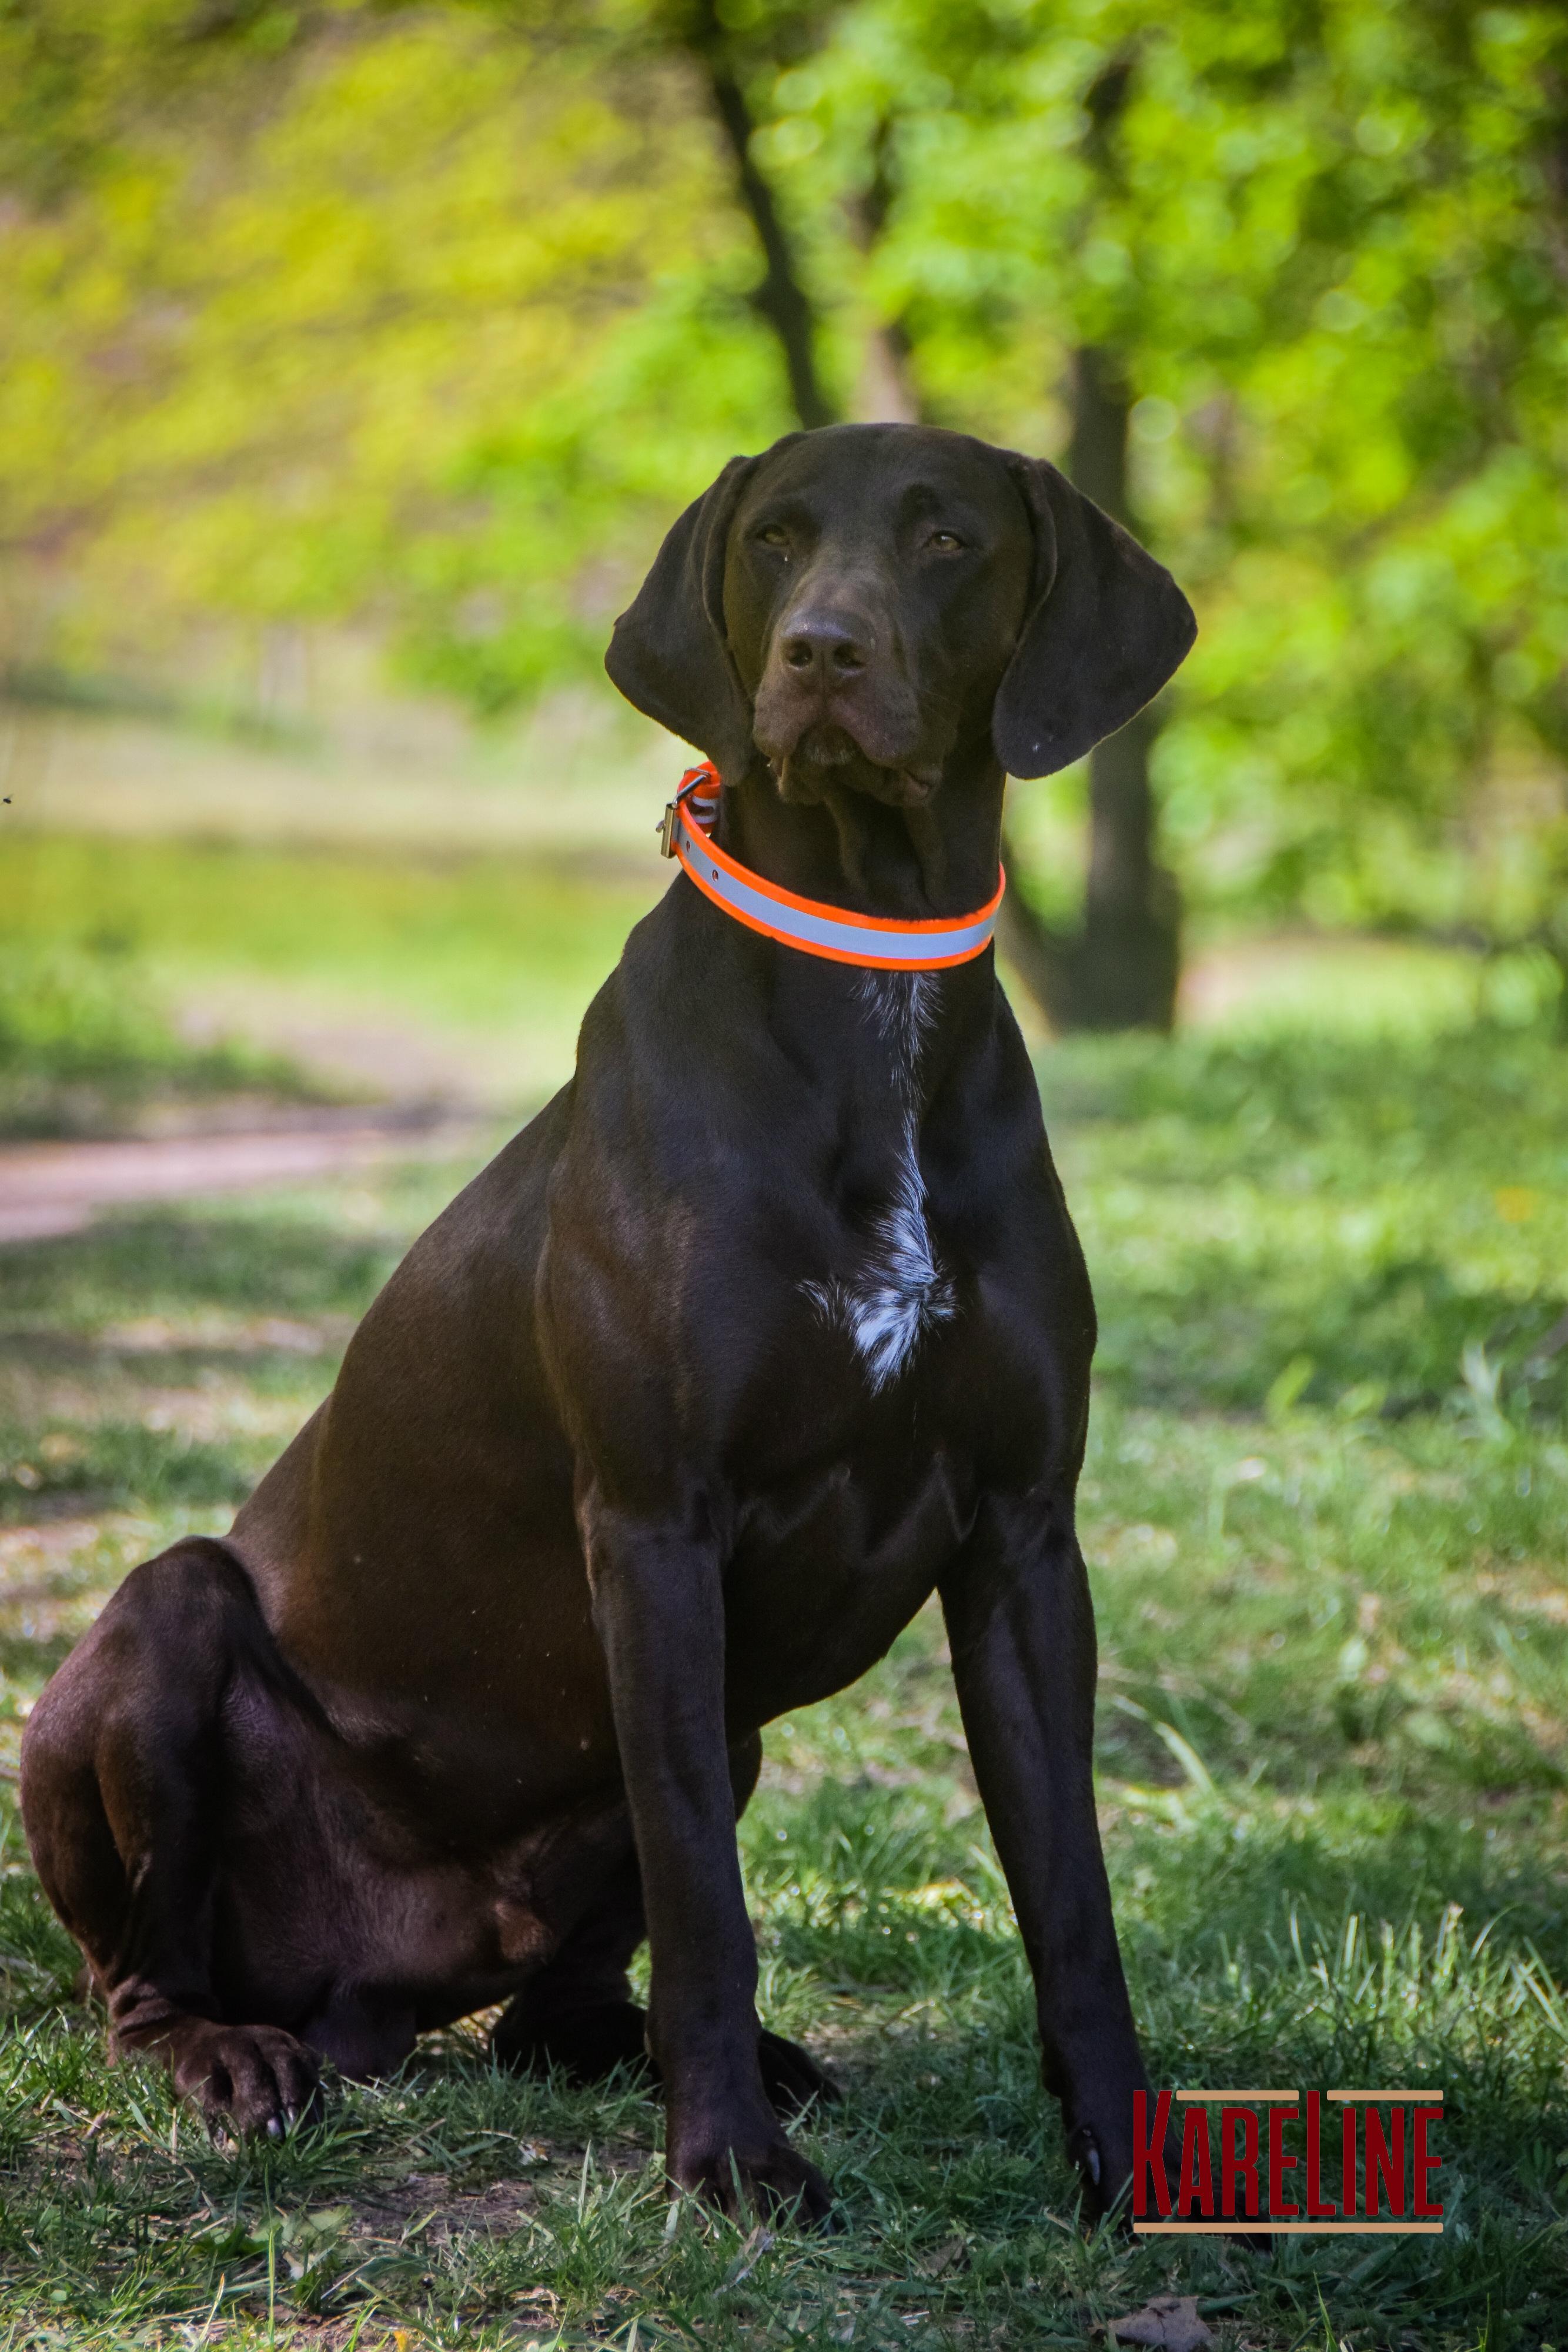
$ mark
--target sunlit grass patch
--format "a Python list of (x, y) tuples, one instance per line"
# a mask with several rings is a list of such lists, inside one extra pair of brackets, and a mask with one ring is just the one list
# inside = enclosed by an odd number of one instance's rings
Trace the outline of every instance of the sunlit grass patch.
[(112, 1131), (154, 1103), (238, 1093), (308, 1098), (317, 1088), (287, 1058), (229, 1040), (197, 1045), (179, 1035), (160, 990), (118, 939), (90, 933), (78, 943), (30, 939), (13, 926), (0, 927), (0, 1136), (33, 1137)]
[(1458, 1407), (1482, 1414), (1500, 1401), (1563, 1419), (1568, 1394), (1568, 1057), (1543, 1029), (1479, 1028), (1356, 1041), (1337, 1032), (1117, 1041), (1053, 1049), (1041, 1065), (1048, 1124), (1062, 1127), (1069, 1188), (1092, 1265), (1102, 1323), (1099, 1376), (1128, 1398), (1257, 1412), (1276, 1402), (1334, 1405), (1354, 1416)]
[[(77, 1065), (86, 1059), (102, 1097), (99, 1122), (127, 1118), (146, 1097), (184, 1077), (192, 1086), (252, 1087), (286, 1079), (287, 1058), (240, 1043), (204, 1044), (217, 1005), (224, 1037), (319, 1034), (329, 1060), (331, 1036), (369, 1028), (382, 1039), (379, 1087), (367, 1075), (358, 1091), (410, 1091), (394, 1040), (401, 1024), (420, 1044), (422, 1066), (447, 1053), (440, 1090), (461, 1092), (481, 1078), (486, 1099), (529, 1108), (570, 1076), (581, 1013), (616, 960), (627, 931), (667, 885), (669, 870), (657, 856), (651, 805), (645, 869), (585, 862), (550, 866), (516, 853), (379, 856), (373, 848), (289, 851), (212, 843), (23, 834), (8, 840), (0, 876), (0, 927), (19, 972), (60, 971), (81, 1003), (68, 1023), (46, 1018), (18, 982), (13, 1017), (29, 1057), (17, 1070), (37, 1093), (34, 1129), (69, 1128)], [(0, 1117), (5, 1103), (7, 967), (0, 961)]]

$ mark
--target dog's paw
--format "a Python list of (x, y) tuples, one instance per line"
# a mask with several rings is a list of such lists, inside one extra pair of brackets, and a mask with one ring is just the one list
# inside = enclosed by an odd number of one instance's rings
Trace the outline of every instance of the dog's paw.
[(1089, 2125), (1080, 2125), (1068, 2137), (1066, 2154), (1079, 2174), (1087, 2208), (1097, 2220), (1114, 2202), (1115, 2189), (1110, 2179), (1096, 2134)]
[[(1086, 2217), (1096, 2223), (1111, 2216), (1123, 2234), (1133, 2234), (1132, 2159), (1129, 2152), (1122, 2168), (1107, 2162), (1094, 2128), (1082, 2123), (1069, 2136), (1066, 2151), (1079, 2171), (1083, 2191), (1083, 2207)], [(1180, 2175), (1180, 2149), (1173, 2135), (1167, 2137), (1165, 2146), (1166, 2174), (1173, 2194)], [(1228, 2235), (1229, 2242), (1252, 2252), (1268, 2252), (1271, 2247), (1270, 2236)]]
[(696, 2194), (738, 2223), (756, 2214), (767, 2219), (794, 2220), (800, 2227), (836, 2229), (831, 2192), (822, 2174), (778, 2134), (760, 2144), (748, 2138), (740, 2147), (725, 2135), (707, 2132), (673, 2134), (666, 2162), (672, 2186)]
[[(1067, 2134), (1067, 2154), (1079, 2174), (1082, 2193), (1082, 2210), (1085, 2219), (1095, 2224), (1113, 2215), (1121, 2230), (1131, 2231), (1133, 2155), (1130, 2136), (1080, 2120)], [(1166, 2155), (1168, 2175), (1173, 2186), (1178, 2175), (1179, 2150), (1175, 2141), (1167, 2138)]]
[(199, 2105), (214, 2133), (280, 2137), (293, 2125), (315, 2119), (320, 2105), (319, 2074), (312, 2054), (291, 2034), (266, 2026), (234, 2026), (193, 2020), (171, 2039), (168, 2053), (175, 2088), (182, 2096)]
[(764, 2087), (777, 2114), (785, 2121), (800, 2113), (814, 2101), (824, 2105), (840, 2104), (843, 2095), (839, 2088), (804, 2048), (764, 2029), (758, 2038), (758, 2059)]

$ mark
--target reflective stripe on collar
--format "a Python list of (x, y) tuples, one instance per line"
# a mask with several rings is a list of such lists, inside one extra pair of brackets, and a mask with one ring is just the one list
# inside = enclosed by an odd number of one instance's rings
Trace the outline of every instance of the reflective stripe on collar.
[(943, 970), (975, 959), (989, 945), (1006, 884), (1000, 868), (996, 892), (985, 906), (958, 919), (908, 922), (848, 914), (842, 909), (786, 891), (741, 865), (708, 837), (717, 815), (720, 779), (710, 762), (686, 773), (661, 826), (665, 856), (675, 856), (698, 890), (740, 923), (762, 935), (822, 959), (871, 969), (906, 971)]

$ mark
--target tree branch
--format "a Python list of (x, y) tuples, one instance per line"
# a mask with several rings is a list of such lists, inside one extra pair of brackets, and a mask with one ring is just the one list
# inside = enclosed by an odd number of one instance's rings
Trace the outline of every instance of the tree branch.
[(755, 308), (774, 330), (785, 359), (792, 404), (802, 427), (811, 429), (839, 421), (816, 370), (813, 308), (797, 276), (793, 254), (769, 187), (750, 154), (756, 124), (735, 68), (727, 39), (714, 0), (697, 0), (686, 47), (706, 77), (715, 110), (733, 154), (739, 195), (763, 248), (765, 277), (751, 297)]

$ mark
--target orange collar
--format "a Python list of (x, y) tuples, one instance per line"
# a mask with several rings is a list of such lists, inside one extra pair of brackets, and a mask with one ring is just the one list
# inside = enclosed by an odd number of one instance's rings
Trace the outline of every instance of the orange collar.
[(949, 968), (976, 959), (990, 944), (1007, 879), (999, 867), (997, 889), (983, 908), (956, 919), (910, 922), (849, 914), (843, 909), (786, 891), (739, 863), (710, 838), (717, 817), (722, 782), (711, 761), (686, 772), (659, 828), (664, 856), (674, 857), (703, 895), (744, 926), (779, 943), (828, 961), (877, 970), (921, 971)]

